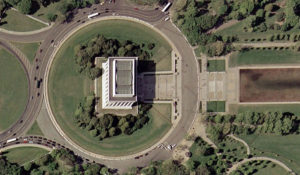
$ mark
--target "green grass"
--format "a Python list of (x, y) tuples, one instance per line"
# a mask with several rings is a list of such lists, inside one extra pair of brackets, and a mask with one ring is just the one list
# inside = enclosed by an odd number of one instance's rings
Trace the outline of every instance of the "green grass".
[(5, 50), (0, 47), (0, 122), (0, 132), (7, 129), (15, 122), (20, 118), (26, 106), (28, 97), (28, 85), (27, 78), (23, 69), (21, 65), (16, 58)]
[[(279, 160), (286, 164), (286, 165), (294, 171), (299, 174), (300, 172), (300, 151), (299, 147), (300, 143), (300, 135), (289, 135), (285, 136), (267, 135), (249, 135), (245, 136), (241, 136), (241, 138), (247, 142), (251, 148), (255, 148), (255, 150), (252, 149), (252, 155), (253, 153), (259, 156), (266, 156), (274, 158)], [(278, 154), (279, 156), (276, 155)]]
[(258, 171), (252, 175), (267, 175), (265, 174), (274, 175), (289, 175), (289, 174), (285, 169), (280, 166), (276, 164), (275, 165), (273, 168), (272, 164), (268, 165), (267, 167), (260, 169), (258, 169)]
[(39, 126), (37, 122), (35, 121), (34, 123), (28, 131), (27, 131), (26, 135), (38, 135), (43, 136), (44, 135)]
[(59, 12), (59, 8), (62, 4), (63, 1), (57, 1), (59, 2), (52, 3), (47, 6), (48, 7), (43, 7), (41, 4), (40, 7), (33, 15), (34, 16), (37, 18), (38, 18), (46, 22), (50, 22), (47, 17), (48, 14), (60, 14)]
[(6, 151), (8, 152), (4, 153), (4, 154), (10, 162), (19, 164), (20, 165), (38, 158), (48, 153), (49, 151), (46, 150), (41, 148), (31, 147), (19, 147), (17, 148), (13, 148)]
[(207, 104), (207, 112), (225, 112), (225, 101), (208, 101)]
[(291, 51), (281, 51), (261, 50), (252, 50), (254, 51), (237, 52), (233, 53), (230, 58), (229, 62), (229, 66), (232, 67), (239, 66), (252, 65), (273, 64), (287, 64), (300, 63), (300, 58), (299, 53)]
[(24, 32), (37, 30), (47, 26), (45, 24), (38, 22), (20, 13), (14, 10), (9, 10), (7, 11), (6, 12), (7, 16), (2, 19), (1, 22), (3, 23), (0, 27), (1, 28), (12, 31), (20, 32)]
[(157, 62), (157, 70), (165, 70), (167, 65), (167, 69), (171, 68), (169, 63), (171, 58), (170, 54), (171, 50), (170, 46), (156, 33), (144, 26), (133, 22), (118, 20), (114, 20), (112, 21), (105, 21), (93, 24), (88, 26), (74, 34), (60, 49), (54, 61), (50, 71), (49, 82), (49, 96), (50, 104), (56, 119), (64, 131), (72, 140), (86, 149), (96, 153), (113, 156), (120, 155), (124, 155), (140, 151), (148, 147), (153, 144), (166, 133), (171, 126), (170, 121), (166, 119), (157, 112), (155, 112), (155, 106), (151, 112), (152, 116), (148, 124), (141, 129), (130, 136), (126, 136), (124, 135), (106, 139), (101, 142), (90, 136), (88, 132), (80, 129), (76, 126), (73, 118), (74, 112), (81, 99), (93, 91), (92, 86), (94, 82), (90, 80), (76, 71), (77, 66), (74, 61), (74, 47), (79, 44), (87, 41), (93, 38), (98, 34), (102, 34), (109, 38), (117, 38), (121, 40), (125, 40), (128, 39), (138, 43), (144, 43), (152, 42), (156, 43), (153, 59)]
[(40, 43), (23, 43), (13, 42), (12, 44), (16, 46), (16, 47), (21, 50), (20, 51), (24, 53), (24, 54), (28, 59), (31, 63), (33, 63), (35, 56), (40, 45)]
[(241, 113), (246, 111), (263, 112), (272, 111), (285, 112), (289, 112), (293, 113), (298, 116), (300, 116), (300, 104), (262, 104), (258, 105), (229, 105), (229, 109), (230, 113)]
[(207, 71), (210, 72), (224, 72), (225, 70), (225, 60), (208, 60), (207, 67)]

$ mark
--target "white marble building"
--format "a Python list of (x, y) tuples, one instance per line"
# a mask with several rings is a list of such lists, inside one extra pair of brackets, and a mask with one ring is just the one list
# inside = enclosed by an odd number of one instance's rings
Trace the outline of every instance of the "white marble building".
[(102, 109), (132, 109), (132, 105), (137, 102), (136, 85), (137, 64), (138, 58), (136, 57), (109, 57), (105, 63), (102, 63), (103, 72), (102, 79)]

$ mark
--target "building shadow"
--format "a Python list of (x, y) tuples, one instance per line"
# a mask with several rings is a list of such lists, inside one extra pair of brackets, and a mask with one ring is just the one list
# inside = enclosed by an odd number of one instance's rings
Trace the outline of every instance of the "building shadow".
[(156, 68), (156, 64), (154, 61), (150, 60), (139, 60), (138, 63), (138, 68), (137, 83), (137, 87), (138, 103), (153, 103), (154, 99), (155, 101), (156, 93), (156, 74), (155, 76)]

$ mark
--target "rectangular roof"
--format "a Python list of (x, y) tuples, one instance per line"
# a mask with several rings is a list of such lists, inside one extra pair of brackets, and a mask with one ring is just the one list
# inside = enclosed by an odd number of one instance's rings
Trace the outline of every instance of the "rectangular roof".
[[(136, 66), (136, 61), (139, 59), (136, 57), (110, 57), (108, 58), (109, 64), (109, 100), (112, 101), (136, 101), (137, 99), (136, 92), (135, 92)], [(113, 90), (115, 85), (116, 89), (115, 87), (115, 93), (120, 95), (124, 94), (125, 96), (114, 96)], [(126, 96), (126, 93), (127, 94), (133, 94), (133, 96)], [(113, 65), (115, 60), (115, 71)], [(113, 81), (114, 79), (115, 77), (115, 82)], [(115, 76), (114, 78), (114, 74), (115, 72)]]

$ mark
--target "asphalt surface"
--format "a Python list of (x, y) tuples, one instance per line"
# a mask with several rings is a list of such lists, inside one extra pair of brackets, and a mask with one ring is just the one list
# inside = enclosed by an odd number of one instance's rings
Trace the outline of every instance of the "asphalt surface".
[[(50, 57), (54, 50), (54, 48), (63, 38), (67, 34), (74, 28), (84, 23), (88, 20), (87, 15), (92, 13), (99, 12), (102, 14), (98, 17), (105, 16), (109, 16), (113, 15), (134, 17), (147, 22), (153, 25), (164, 33), (173, 43), (181, 55), (182, 57), (182, 100), (179, 102), (182, 106), (182, 116), (178, 124), (170, 136), (165, 140), (170, 144), (177, 143), (184, 137), (194, 118), (197, 110), (198, 102), (198, 80), (197, 63), (194, 57), (192, 49), (183, 36), (169, 21), (167, 22), (163, 19), (167, 16), (159, 10), (141, 10), (128, 5), (123, 1), (116, 0), (116, 4), (94, 5), (89, 8), (81, 9), (74, 15), (74, 19), (68, 23), (55, 24), (51, 29), (36, 34), (19, 36), (0, 32), (0, 39), (23, 42), (29, 42), (42, 41), (33, 64), (33, 71), (27, 72), (29, 78), (30, 88), (29, 90), (31, 95), (25, 111), (18, 121), (8, 130), (0, 134), (0, 142), (4, 142), (9, 139), (12, 138), (24, 136), (25, 132), (30, 128), (40, 111), (43, 103), (43, 81), (38, 89), (37, 84), (37, 80), (43, 79), (45, 75), (45, 71)], [(161, 149), (156, 149), (144, 155), (139, 159), (123, 160), (115, 161), (94, 159), (84, 154), (77, 150), (71, 149), (78, 155), (85, 157), (113, 168), (124, 169), (133, 166), (143, 166), (152, 161), (166, 159), (170, 157), (172, 153)]]

